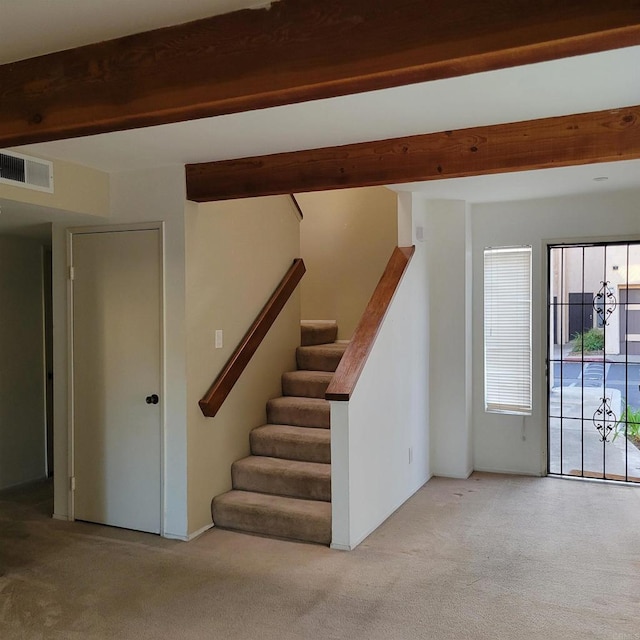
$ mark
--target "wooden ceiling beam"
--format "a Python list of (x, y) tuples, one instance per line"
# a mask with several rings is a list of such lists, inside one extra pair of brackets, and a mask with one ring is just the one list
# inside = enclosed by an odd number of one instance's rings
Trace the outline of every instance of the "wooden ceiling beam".
[(640, 105), (626, 108), (481, 127), (309, 150), (233, 160), (186, 165), (187, 199), (200, 202), (248, 197), (401, 183), (569, 166), (640, 158)]
[(0, 66), (0, 147), (4, 147), (175, 122), (433, 80), (640, 44), (640, 2), (636, 0), (497, 0), (457, 0), (454, 4), (433, 0), (279, 0), (264, 8), (240, 11), (20, 61)]

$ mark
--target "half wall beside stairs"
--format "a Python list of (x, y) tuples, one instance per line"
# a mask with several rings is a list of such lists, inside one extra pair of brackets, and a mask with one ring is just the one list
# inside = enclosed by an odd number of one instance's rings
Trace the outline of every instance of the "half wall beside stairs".
[[(402, 260), (396, 250), (375, 292), (327, 394), (331, 399), (332, 513), (332, 548), (352, 550), (430, 478), (429, 452), (428, 369), (429, 365), (428, 294), (425, 245), (418, 243), (410, 261)], [(349, 363), (349, 350), (369, 352), (364, 365), (359, 367)], [(340, 386), (339, 380), (353, 380), (353, 385)], [(375, 329), (370, 326), (371, 317), (376, 318)], [(398, 273), (398, 261), (404, 264)]]

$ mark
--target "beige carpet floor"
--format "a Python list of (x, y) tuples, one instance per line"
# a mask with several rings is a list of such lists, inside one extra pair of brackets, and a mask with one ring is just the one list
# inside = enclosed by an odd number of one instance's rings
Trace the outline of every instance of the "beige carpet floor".
[(187, 544), (148, 535), (82, 523), (57, 522), (48, 518), (51, 487), (42, 483), (26, 490), (0, 493), (0, 639), (231, 639), (284, 640), (305, 638), (358, 640), (453, 639), (585, 639), (640, 640), (640, 488), (546, 478), (541, 479), (475, 474), (468, 480), (433, 479), (357, 549), (349, 554), (319, 547), (214, 530)]

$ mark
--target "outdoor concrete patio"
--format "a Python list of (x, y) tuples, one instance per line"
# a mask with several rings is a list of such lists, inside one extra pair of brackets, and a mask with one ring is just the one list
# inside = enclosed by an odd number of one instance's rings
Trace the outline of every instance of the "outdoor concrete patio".
[[(549, 443), (550, 459), (549, 472), (553, 474), (572, 475), (602, 476), (606, 477), (640, 482), (640, 451), (624, 435), (624, 426), (617, 423), (624, 410), (623, 400), (619, 390), (610, 388), (594, 388), (578, 386), (566, 386), (553, 388), (549, 396), (550, 432)], [(607, 400), (611, 415), (595, 413), (601, 408), (603, 396)], [(606, 431), (610, 428), (603, 441), (603, 433), (597, 429), (596, 423)]]

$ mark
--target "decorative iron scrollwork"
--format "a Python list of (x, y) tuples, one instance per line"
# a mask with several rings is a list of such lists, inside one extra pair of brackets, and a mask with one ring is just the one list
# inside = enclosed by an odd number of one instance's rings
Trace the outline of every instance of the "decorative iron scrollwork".
[(608, 437), (611, 432), (617, 423), (617, 418), (615, 413), (611, 407), (611, 399), (607, 397), (603, 397), (599, 406), (593, 414), (593, 422), (595, 427), (600, 434), (600, 440), (603, 442), (609, 442)]
[(593, 307), (599, 319), (602, 326), (608, 325), (608, 320), (615, 310), (617, 305), (617, 301), (609, 281), (601, 281), (601, 289), (595, 294), (593, 302)]

